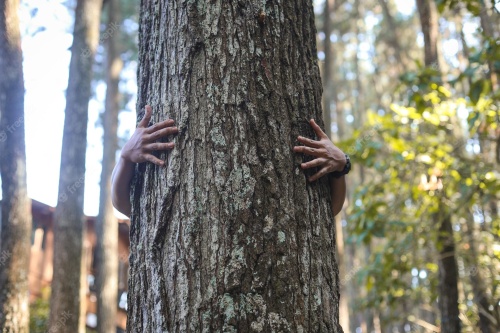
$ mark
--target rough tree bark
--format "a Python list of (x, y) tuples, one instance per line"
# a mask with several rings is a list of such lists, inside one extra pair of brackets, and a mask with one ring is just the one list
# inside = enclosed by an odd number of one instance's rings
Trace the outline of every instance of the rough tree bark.
[(0, 224), (0, 332), (29, 332), (28, 280), (32, 222), (31, 213), (31, 203), (27, 195), (24, 112), (24, 89), (21, 42), (18, 13), (19, 0), (0, 0), (0, 7), (0, 157), (0, 173), (2, 177), (2, 202)]
[(102, 0), (78, 0), (75, 15), (75, 23), (67, 93), (60, 171), (59, 194), (54, 223), (54, 269), (52, 287), (50, 318), (50, 332), (85, 332), (85, 307), (81, 305), (85, 298), (85, 289), (80, 286), (85, 284), (85, 269), (82, 275), (82, 260), (84, 223), (83, 206), (88, 108), (89, 99), (91, 95), (91, 77), (93, 60), (98, 41), (100, 17)]
[(116, 333), (116, 324), (118, 288), (118, 220), (115, 216), (110, 194), (111, 186), (111, 176), (115, 161), (115, 157), (118, 146), (117, 132), (118, 126), (119, 100), (119, 87), (120, 75), (123, 65), (118, 48), (118, 33), (120, 6), (118, 0), (107, 0), (107, 11), (108, 19), (107, 28), (102, 38), (106, 45), (107, 58), (106, 71), (107, 88), (103, 127), (104, 127), (102, 169), (100, 187), (100, 199), (99, 214), (97, 222), (97, 289), (98, 321), (97, 329), (99, 333)]
[(294, 154), (292, 148), (298, 135), (313, 136), (307, 119), (314, 118), (322, 123), (321, 82), (318, 68), (312, 2), (299, 0), (257, 1), (169, 1), (141, 0), (138, 110), (149, 104), (154, 108), (154, 122), (170, 117), (176, 120), (179, 130), (174, 151), (159, 156), (167, 160), (165, 169), (144, 163), (138, 166), (132, 188), (131, 245), (127, 332), (342, 332), (338, 320), (339, 292), (338, 272), (335, 254), (335, 224), (332, 216), (330, 190), (327, 178), (309, 185), (299, 165), (303, 158)]

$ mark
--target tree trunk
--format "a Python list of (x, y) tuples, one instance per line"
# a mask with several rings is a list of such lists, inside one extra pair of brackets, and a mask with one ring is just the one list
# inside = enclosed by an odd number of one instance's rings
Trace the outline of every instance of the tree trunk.
[[(490, 38), (493, 39), (498, 38), (497, 34), (495, 30), (495, 25), (494, 25), (490, 16), (489, 11), (488, 5), (484, 4), (484, 0), (481, 0), (480, 3), (482, 8), (479, 15), (481, 27), (486, 38)], [(493, 62), (488, 60), (488, 66), (489, 70), (488, 75), (492, 85), (492, 90), (495, 91), (498, 89), (498, 82), (497, 71)]]
[(389, 35), (389, 44), (393, 49), (395, 57), (397, 62), (396, 66), (398, 67), (398, 72), (403, 74), (407, 67), (407, 63), (403, 59), (402, 55), (403, 53), (403, 49), (399, 41), (400, 37), (399, 38), (398, 28), (390, 11), (389, 6), (386, 0), (378, 0), (378, 1), (382, 8), (384, 19), (386, 22), (389, 29), (388, 33)]
[(102, 0), (77, 0), (74, 34), (69, 74), (68, 87), (66, 94), (66, 106), (61, 159), (58, 204), (55, 212), (54, 229), (54, 268), (52, 288), (50, 319), (50, 332), (84, 332), (85, 326), (85, 307), (81, 305), (85, 298), (85, 290), (80, 286), (87, 276), (81, 276), (84, 226), (83, 203), (85, 172), (86, 138), (87, 134), (88, 104), (90, 96), (92, 65), (98, 40), (100, 17)]
[[(468, 66), (469, 58), (469, 51), (468, 47), (463, 30), (463, 16), (461, 13), (462, 9), (458, 6), (454, 8), (453, 14), (453, 21), (455, 25), (455, 29), (456, 33), (455, 39), (459, 42), (461, 51), (457, 53), (457, 57), (460, 65), (459, 66), (460, 70), (464, 69)], [(472, 83), (471, 77), (467, 77), (466, 80), (462, 80), (461, 86), (463, 95), (467, 95), (468, 92)]]
[(104, 117), (103, 153), (100, 189), (100, 199), (99, 214), (97, 222), (97, 286), (98, 324), (97, 329), (99, 333), (116, 333), (116, 324), (118, 293), (118, 220), (115, 216), (110, 194), (111, 186), (111, 176), (115, 161), (115, 157), (118, 146), (117, 134), (119, 106), (119, 85), (120, 75), (123, 65), (117, 48), (120, 5), (118, 0), (107, 0), (108, 25), (103, 39), (106, 44), (107, 58), (107, 87)]
[[(439, 235), (437, 245), (439, 256), (438, 262), (439, 272), (439, 281), (438, 285), (439, 295), (439, 306), (441, 317), (441, 333), (453, 333), (460, 332), (460, 324), (458, 304), (458, 269), (456, 261), (455, 244), (453, 237), (453, 233), (451, 217), (447, 209), (447, 205), (440, 198), (439, 209), (439, 213), (434, 214), (437, 229), (439, 227)], [(438, 34), (439, 30), (437, 12), (434, 2), (429, 0), (416, 0), (419, 13), (422, 31), (424, 35), (425, 61), (425, 66), (430, 67), (434, 67), (437, 71), (441, 70), (439, 58), (438, 41)]]
[(478, 325), (482, 333), (491, 333), (496, 331), (492, 325), (496, 321), (491, 310), (490, 311), (491, 300), (490, 300), (486, 289), (486, 285), (479, 265), (479, 256), (474, 233), (474, 218), (473, 213), (469, 210), (465, 231), (468, 240), (470, 251), (470, 263), (471, 261), (469, 272), (472, 288), (474, 295), (474, 301), (476, 304), (478, 311), (479, 321)]
[(139, 68), (138, 75), (139, 91), (138, 110), (148, 103), (154, 106), (154, 123), (171, 116), (179, 128), (175, 150), (158, 155), (167, 160), (165, 169), (144, 163), (138, 166), (132, 188), (131, 245), (127, 332), (342, 332), (338, 319), (339, 303), (338, 270), (335, 255), (335, 224), (332, 216), (330, 190), (327, 178), (309, 185), (299, 165), (303, 158), (292, 151), (298, 135), (313, 136), (308, 120), (313, 117), (322, 123), (321, 86), (315, 41), (314, 15), (311, 1), (281, 0), (262, 5), (260, 1), (172, 1), (166, 2), (143, 0), (141, 4)]
[(347, 284), (350, 282), (346, 275), (347, 270), (346, 269), (345, 260), (346, 254), (344, 250), (344, 242), (342, 222), (342, 212), (337, 215), (335, 219), (336, 225), (336, 232), (337, 236), (336, 240), (337, 244), (337, 256), (338, 260), (339, 276), (341, 277), (340, 281), (344, 281), (339, 286), (341, 294), (345, 296), (340, 298), (339, 309), (339, 318), (341, 326), (348, 331), (350, 330), (349, 306), (348, 289)]
[(332, 32), (331, 15), (335, 2), (335, 0), (325, 0), (325, 3), (323, 15), (323, 31), (325, 35), (325, 38), (323, 42), (324, 52), (325, 56), (324, 61), (322, 75), (324, 92), (323, 90), (323, 107), (324, 115), (323, 115), (325, 127), (325, 132), (330, 139), (332, 137), (331, 128), (331, 108), (333, 92), (332, 77), (332, 66), (334, 63), (334, 55), (331, 44), (330, 36)]
[[(354, 69), (356, 80), (355, 79), (356, 95), (353, 102), (354, 108), (353, 112), (354, 114), (354, 122), (355, 128), (362, 128), (365, 122), (365, 118), (366, 111), (364, 97), (364, 89), (361, 77), (361, 72), (359, 56), (360, 41), (359, 37), (362, 32), (360, 25), (364, 23), (364, 15), (361, 0), (354, 0), (354, 7), (356, 12), (355, 25), (355, 29), (356, 51), (354, 57)], [(359, 184), (365, 184), (365, 171), (363, 166), (359, 165), (358, 169), (359, 173)], [(371, 319), (368, 327), (371, 331)]]
[(439, 297), (439, 307), (441, 315), (441, 333), (455, 333), (460, 332), (460, 324), (458, 304), (458, 269), (455, 257), (455, 243), (454, 243), (451, 217), (443, 203), (441, 203), (441, 211), (437, 217), (439, 224), (439, 232), (438, 243), (439, 257), (438, 261), (439, 273), (438, 293)]
[(0, 332), (29, 332), (29, 313), (28, 280), (32, 222), (31, 211), (31, 204), (27, 193), (24, 114), (24, 89), (21, 42), (18, 13), (19, 0), (1, 0), (0, 5), (0, 155), (0, 172), (2, 179), (2, 195), (0, 227)]
[(441, 67), (439, 62), (438, 49), (438, 38), (439, 30), (437, 12), (434, 1), (428, 0), (416, 0), (417, 7), (419, 14), (421, 24), (422, 32), (424, 36), (425, 62), (426, 66), (433, 67), (439, 71)]

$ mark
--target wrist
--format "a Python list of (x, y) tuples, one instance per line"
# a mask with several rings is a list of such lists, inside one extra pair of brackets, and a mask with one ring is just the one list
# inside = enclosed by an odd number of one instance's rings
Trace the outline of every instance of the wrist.
[(333, 170), (333, 172), (342, 172), (344, 169), (347, 163), (347, 155), (343, 153), (342, 154), (341, 164), (340, 162), (336, 170)]
[(351, 164), (349, 156), (347, 154), (343, 154), (345, 155), (345, 162), (341, 170), (337, 170), (329, 174), (333, 177), (336, 178), (338, 178), (344, 176), (350, 172), (351, 168)]
[(126, 154), (121, 153), (119, 158), (118, 163), (123, 165), (125, 167), (134, 167), (136, 163), (133, 162), (130, 157)]

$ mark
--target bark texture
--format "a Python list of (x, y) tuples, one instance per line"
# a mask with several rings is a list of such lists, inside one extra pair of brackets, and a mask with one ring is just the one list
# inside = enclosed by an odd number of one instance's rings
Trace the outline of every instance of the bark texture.
[(21, 42), (18, 13), (19, 0), (0, 0), (0, 7), (0, 172), (2, 179), (2, 202), (0, 224), (0, 332), (29, 332), (28, 278), (32, 220), (31, 213), (31, 203), (28, 197), (26, 179), (26, 169), (24, 111), (24, 89)]
[(174, 151), (159, 156), (167, 161), (165, 169), (146, 163), (138, 166), (132, 188), (131, 245), (128, 308), (128, 332), (342, 332), (338, 322), (339, 293), (338, 270), (335, 255), (335, 226), (331, 209), (331, 194), (327, 178), (309, 185), (299, 165), (303, 158), (292, 151), (297, 135), (314, 136), (307, 119), (314, 118), (322, 123), (321, 84), (317, 60), (312, 2), (299, 0), (259, 1), (169, 1), (141, 0), (140, 47), (138, 118), (142, 118), (145, 103), (154, 106), (154, 123), (169, 117), (176, 120), (179, 130)]
[(66, 102), (65, 117), (60, 172), (58, 205), (55, 212), (54, 231), (54, 266), (52, 288), (50, 318), (50, 333), (85, 332), (85, 307), (81, 304), (85, 299), (85, 270), (82, 271), (83, 231), (84, 225), (83, 202), (85, 175), (85, 163), (88, 113), (88, 105), (91, 94), (91, 77), (93, 60), (98, 41), (100, 16), (102, 4), (102, 0), (78, 0), (75, 15), (75, 23)]
[(117, 136), (119, 105), (119, 87), (120, 75), (123, 65), (117, 46), (118, 34), (116, 27), (118, 26), (120, 9), (118, 0), (107, 0), (107, 6), (108, 22), (106, 31), (102, 38), (107, 37), (105, 41), (107, 54), (106, 77), (107, 86), (104, 119), (103, 152), (100, 191), (100, 199), (99, 214), (97, 222), (97, 286), (98, 324), (97, 329), (99, 333), (116, 333), (116, 323), (118, 296), (118, 220), (115, 216), (111, 199), (111, 176), (115, 163), (116, 152), (118, 147)]

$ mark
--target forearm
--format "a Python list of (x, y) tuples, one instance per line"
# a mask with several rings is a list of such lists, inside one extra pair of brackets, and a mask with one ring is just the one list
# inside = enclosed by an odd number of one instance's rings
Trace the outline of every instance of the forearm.
[(331, 183), (332, 205), (332, 212), (335, 217), (341, 210), (343, 206), (345, 200), (346, 194), (346, 180), (344, 175), (339, 178), (331, 177)]
[(121, 157), (115, 167), (113, 171), (112, 178), (112, 184), (111, 195), (113, 204), (116, 209), (126, 216), (130, 216), (131, 209), (130, 196), (130, 185), (134, 172), (135, 163), (128, 161)]

